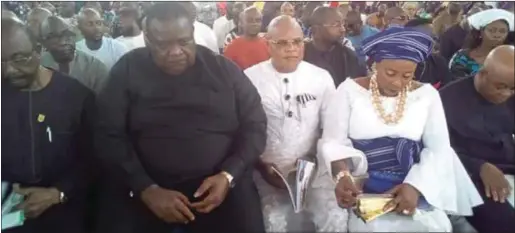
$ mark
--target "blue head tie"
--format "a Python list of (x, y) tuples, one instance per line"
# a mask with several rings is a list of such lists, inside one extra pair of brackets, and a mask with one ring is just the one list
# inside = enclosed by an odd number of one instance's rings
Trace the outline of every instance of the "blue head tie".
[(398, 27), (391, 27), (379, 33), (364, 40), (361, 48), (363, 53), (375, 62), (379, 62), (385, 59), (396, 59), (414, 61), (412, 62), (419, 63), (424, 62), (431, 53), (434, 43), (433, 38), (428, 34), (412, 28)]

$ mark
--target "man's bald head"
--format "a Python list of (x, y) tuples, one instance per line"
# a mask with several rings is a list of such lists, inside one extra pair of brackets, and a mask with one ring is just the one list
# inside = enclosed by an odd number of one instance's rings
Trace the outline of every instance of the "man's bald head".
[(484, 61), (484, 65), (480, 72), (476, 76), (476, 88), (481, 95), (494, 104), (499, 104), (503, 103), (514, 95), (515, 79), (514, 81), (515, 73), (515, 69), (514, 65), (515, 59), (515, 48), (511, 45), (503, 45), (497, 47), (490, 52)]
[(97, 16), (100, 17), (101, 17), (100, 13), (94, 8), (83, 8), (79, 13), (77, 17), (79, 24), (82, 20), (83, 21), (88, 18)]
[(484, 62), (484, 68), (494, 70), (510, 71), (512, 74), (515, 69), (514, 64), (515, 53), (514, 46), (510, 45), (502, 45), (497, 47), (490, 52), (486, 58)]
[(285, 15), (281, 15), (273, 19), (272, 20), (268, 26), (267, 31), (267, 35), (270, 39), (275, 40), (275, 38), (279, 37), (283, 34), (287, 34), (287, 33), (292, 31), (297, 33), (301, 35), (303, 35), (301, 26), (298, 23), (295, 19), (289, 16)]

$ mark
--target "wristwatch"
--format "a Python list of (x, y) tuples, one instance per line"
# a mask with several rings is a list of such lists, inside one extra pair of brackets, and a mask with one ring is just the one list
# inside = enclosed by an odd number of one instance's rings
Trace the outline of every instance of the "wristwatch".
[(229, 187), (231, 188), (235, 186), (233, 185), (235, 185), (233, 181), (234, 179), (234, 177), (229, 173), (225, 171), (222, 171), (221, 174), (226, 178), (229, 183)]
[(335, 183), (338, 184), (340, 180), (341, 179), (347, 176), (350, 177), (351, 181), (354, 182), (354, 179), (352, 175), (348, 170), (346, 170), (338, 172), (334, 179)]
[(60, 191), (59, 194), (59, 201), (61, 204), (66, 202), (68, 199), (64, 192)]

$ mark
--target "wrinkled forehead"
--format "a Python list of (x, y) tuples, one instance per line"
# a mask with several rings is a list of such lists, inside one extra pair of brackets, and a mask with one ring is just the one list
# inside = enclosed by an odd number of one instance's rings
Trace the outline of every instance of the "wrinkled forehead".
[(302, 39), (303, 37), (303, 33), (301, 28), (297, 25), (295, 25), (291, 23), (284, 23), (279, 25), (278, 25), (272, 29), (270, 33), (269, 31), (269, 36), (271, 40), (289, 40)]
[(193, 34), (194, 27), (190, 20), (185, 18), (181, 18), (177, 19), (165, 19), (161, 20), (157, 19), (152, 19), (148, 24), (148, 32), (155, 40), (160, 41), (166, 41), (182, 39), (189, 39)]

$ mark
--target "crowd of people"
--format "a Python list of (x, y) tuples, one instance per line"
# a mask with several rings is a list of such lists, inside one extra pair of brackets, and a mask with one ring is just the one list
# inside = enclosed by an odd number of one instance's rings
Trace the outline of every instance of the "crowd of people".
[[(18, 207), (26, 219), (22, 226), (2, 230), (11, 233), (58, 232), (302, 232), (508, 232), (514, 230), (513, 182), (515, 170), (515, 91), (514, 2), (221, 2), (71, 2), (2, 2), (1, 44), (2, 84), (2, 180), (25, 198)], [(317, 171), (309, 189), (303, 211), (295, 214), (284, 184), (274, 170), (285, 171), (303, 157), (316, 161)], [(394, 199), (385, 206), (394, 210), (369, 222), (362, 221), (352, 209), (362, 193), (391, 195)], [(368, 176), (361, 187), (355, 181), (355, 177)]]

